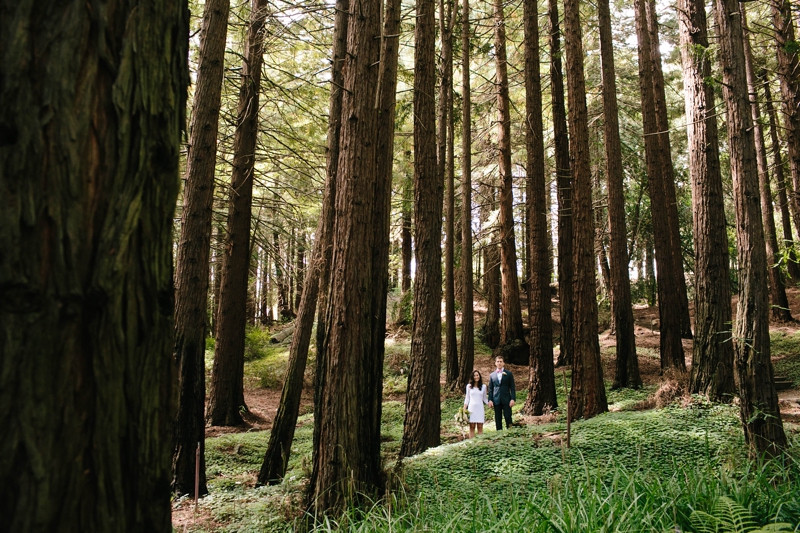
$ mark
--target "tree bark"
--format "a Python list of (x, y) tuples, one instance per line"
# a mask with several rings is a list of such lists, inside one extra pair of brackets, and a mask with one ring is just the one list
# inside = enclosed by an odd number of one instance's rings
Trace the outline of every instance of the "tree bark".
[(4, 431), (0, 446), (0, 510), (4, 532), (171, 532), (170, 498), (172, 431), (176, 413), (177, 373), (171, 353), (174, 347), (173, 218), (179, 188), (180, 142), (185, 120), (189, 14), (186, 2), (156, 2), (106, 2), (96, 11), (83, 4), (4, 3), (0, 20), (0, 194), (4, 204), (0, 214), (0, 420)]
[[(483, 343), (490, 348), (496, 348), (500, 343), (500, 308), (501, 290), (500, 253), (497, 236), (497, 227), (491, 227), (483, 249), (483, 255), (484, 269), (483, 282), (487, 305), (487, 310), (480, 333)], [(483, 209), (483, 218), (488, 217), (488, 211), (494, 210), (496, 203), (496, 191), (494, 187), (485, 184), (486, 198), (486, 204)]]
[(215, 353), (206, 418), (211, 425), (231, 426), (243, 423), (241, 411), (247, 409), (244, 399), (243, 390), (245, 316), (250, 256), (250, 235), (253, 177), (258, 126), (259, 93), (263, 52), (263, 30), (266, 19), (266, 0), (252, 0), (247, 50), (242, 68), (242, 79), (239, 97), (238, 118), (234, 141), (234, 166), (232, 172), (226, 247), (223, 259), (218, 324), (215, 346)]
[(777, 234), (774, 219), (774, 211), (772, 195), (770, 185), (765, 143), (761, 121), (761, 114), (757, 95), (755, 75), (747, 21), (745, 4), (740, 4), (744, 37), (744, 55), (746, 71), (746, 78), (752, 119), (754, 127), (754, 139), (759, 188), (761, 203), (762, 224), (764, 229), (768, 266), (771, 318), (779, 322), (789, 322), (793, 320), (791, 314), (780, 264), (781, 260), (777, 239)]
[(207, 494), (204, 449), (205, 429), (205, 338), (207, 333), (210, 244), (218, 125), (229, 9), (230, 0), (210, 0), (205, 4), (201, 35), (198, 71), (192, 113), (180, 237), (178, 249), (175, 280), (175, 338), (174, 357), (179, 370), (178, 392), (178, 409), (174, 429), (173, 473), (172, 488), (178, 494), (194, 493), (195, 486), (196, 454), (199, 446), (199, 493)]
[(458, 385), (469, 383), (472, 374), (474, 362), (474, 308), (472, 213), (472, 182), (471, 177), (472, 157), (471, 102), (470, 71), (470, 55), (471, 37), (469, 20), (470, 12), (469, 0), (463, 0), (462, 11), (462, 118), (462, 171), (461, 182), (462, 210), (461, 219), (462, 253), (461, 263), (463, 283), (462, 322), (462, 330), (459, 360)]
[(573, 360), (572, 355), (573, 322), (573, 267), (572, 258), (573, 240), (572, 177), (570, 167), (569, 138), (567, 128), (567, 120), (561, 59), (558, 0), (548, 0), (548, 15), (550, 26), (549, 38), (550, 58), (551, 97), (552, 101), (558, 208), (558, 274), (559, 310), (561, 326), (560, 331), (560, 345), (557, 366), (571, 365)]
[(557, 407), (557, 401), (554, 372), (550, 291), (549, 283), (550, 279), (549, 248), (547, 225), (547, 192), (545, 176), (539, 41), (538, 9), (536, 0), (525, 0), (523, 7), (525, 46), (526, 134), (527, 166), (527, 189), (526, 208), (528, 215), (528, 233), (526, 240), (530, 246), (528, 310), (530, 326), (530, 337), (528, 395), (523, 411), (528, 414), (539, 415)]
[(720, 60), (723, 76), (723, 97), (726, 103), (731, 172), (733, 178), (737, 233), (737, 247), (739, 266), (739, 296), (734, 331), (734, 359), (739, 389), (741, 418), (746, 439), (754, 454), (777, 455), (787, 444), (782, 424), (770, 357), (770, 349), (765, 246), (760, 211), (752, 118), (749, 109), (745, 71), (742, 22), (739, 3), (734, 0), (715, 0), (715, 15), (720, 37)]
[(455, 249), (455, 201), (453, 155), (453, 140), (447, 133), (451, 131), (453, 111), (452, 101), (453, 89), (453, 27), (455, 19), (453, 15), (453, 0), (439, 0), (439, 27), (441, 38), (441, 74), (437, 118), (438, 175), (446, 185), (445, 210), (446, 229), (445, 254), (445, 353), (446, 381), (447, 387), (453, 390), (462, 390), (457, 380), (459, 371), (455, 303), (454, 257)]
[(780, 209), (784, 247), (787, 251), (787, 271), (793, 283), (797, 284), (800, 280), (800, 267), (795, 249), (795, 243), (792, 235), (790, 211), (793, 205), (788, 199), (783, 158), (781, 152), (781, 144), (778, 137), (776, 111), (772, 103), (772, 97), (766, 69), (762, 69), (761, 74), (762, 83), (765, 93), (765, 106), (769, 121), (769, 127), (774, 169), (777, 188), (779, 209)]
[(414, 159), (415, 181), (414, 185), (415, 253), (416, 265), (411, 356), (403, 435), (400, 457), (408, 457), (440, 444), (440, 385), (439, 380), (441, 357), (441, 298), (442, 294), (441, 249), (441, 227), (443, 195), (443, 182), (437, 178), (434, 98), (430, 88), (435, 87), (435, 29), (433, 0), (419, 0), (417, 4), (415, 39), (414, 108)]
[(598, 334), (598, 313), (595, 293), (594, 234), (591, 175), (589, 157), (589, 138), (583, 58), (582, 34), (578, 0), (566, 0), (564, 18), (569, 110), (571, 168), (574, 188), (574, 218), (573, 262), (575, 267), (574, 284), (574, 322), (572, 384), (569, 397), (570, 415), (572, 419), (583, 417), (587, 419), (608, 410), (603, 380)]
[(524, 337), (519, 291), (520, 290), (517, 269), (517, 257), (514, 230), (513, 203), (513, 177), (511, 165), (511, 125), (507, 63), (505, 22), (503, 0), (494, 0), (494, 19), (495, 23), (494, 36), (498, 117), (498, 134), (499, 170), (501, 183), (500, 196), (500, 215), (499, 219), (502, 285), (502, 308), (500, 353), (505, 356), (506, 361), (513, 364), (529, 364), (529, 348)]
[(661, 148), (659, 141), (653, 86), (653, 74), (650, 39), (647, 23), (646, 4), (648, 0), (635, 0), (635, 13), (637, 36), (639, 40), (639, 69), (645, 151), (655, 251), (657, 267), (658, 302), (660, 325), (660, 349), (662, 370), (673, 368), (684, 372), (686, 368), (681, 337), (681, 314), (675, 311), (681, 308), (680, 288), (675, 285), (677, 277), (674, 273), (680, 266), (673, 247), (669, 228), (668, 199), (665, 192), (666, 188)]
[(705, 81), (711, 76), (708, 48), (707, 20), (704, 2), (699, 0), (681, 0), (677, 6), (683, 71), (690, 176), (692, 184), (693, 226), (695, 257), (695, 328), (690, 389), (694, 393), (704, 394), (716, 401), (726, 400), (734, 393), (733, 350), (731, 339), (731, 296), (727, 234), (724, 207), (724, 197), (719, 155), (719, 142), (715, 100), (713, 87)]
[(606, 170), (609, 212), (610, 244), (610, 278), (612, 298), (612, 310), (616, 336), (616, 361), (614, 387), (640, 388), (642, 384), (636, 351), (629, 272), (629, 264), (625, 210), (624, 182), (616, 87), (610, 12), (608, 0), (599, 0), (598, 7), (602, 69), (603, 106)]
[(653, 133), (657, 139), (660, 163), (662, 172), (660, 181), (663, 191), (667, 218), (665, 222), (669, 238), (669, 245), (673, 262), (671, 270), (667, 274), (673, 277), (671, 285), (676, 292), (675, 301), (679, 307), (671, 307), (669, 312), (677, 314), (680, 321), (680, 333), (683, 338), (692, 338), (691, 322), (689, 312), (686, 282), (684, 275), (683, 259), (675, 185), (675, 173), (671, 155), (670, 131), (660, 48), (656, 3), (655, 0), (645, 0), (644, 7), (646, 11), (650, 50), (650, 64), (652, 71), (652, 87), (655, 110), (655, 129)]

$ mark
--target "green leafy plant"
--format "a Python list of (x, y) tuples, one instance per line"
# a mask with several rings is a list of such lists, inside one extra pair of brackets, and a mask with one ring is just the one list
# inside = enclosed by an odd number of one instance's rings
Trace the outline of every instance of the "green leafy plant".
[(693, 529), (696, 533), (759, 533), (789, 531), (794, 531), (789, 523), (772, 523), (759, 528), (751, 512), (728, 497), (722, 496), (714, 502), (710, 513), (699, 510), (693, 511), (690, 516), (690, 522)]

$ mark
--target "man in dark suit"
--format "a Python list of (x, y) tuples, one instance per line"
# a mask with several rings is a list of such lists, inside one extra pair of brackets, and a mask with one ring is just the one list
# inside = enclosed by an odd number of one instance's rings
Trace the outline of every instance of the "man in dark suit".
[(502, 418), (505, 418), (507, 428), (512, 425), (511, 407), (515, 406), (516, 394), (514, 379), (512, 373), (504, 368), (504, 357), (498, 354), (495, 358), (496, 371), (491, 372), (488, 387), (489, 407), (494, 409), (496, 426), (496, 430), (502, 430)]

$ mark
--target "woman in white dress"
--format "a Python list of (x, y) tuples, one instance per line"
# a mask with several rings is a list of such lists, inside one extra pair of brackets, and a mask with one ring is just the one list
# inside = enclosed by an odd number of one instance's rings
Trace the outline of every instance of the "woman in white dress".
[(474, 438), (476, 429), (479, 435), (483, 433), (483, 425), (485, 420), (484, 405), (488, 403), (488, 399), (487, 386), (483, 383), (481, 373), (474, 369), (470, 383), (466, 387), (466, 395), (463, 407), (469, 411), (469, 438)]

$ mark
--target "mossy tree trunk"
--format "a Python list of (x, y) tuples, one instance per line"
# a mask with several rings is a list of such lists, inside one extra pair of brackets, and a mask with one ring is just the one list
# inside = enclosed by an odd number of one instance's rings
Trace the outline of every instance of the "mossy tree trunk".
[(0, 162), (0, 246), (0, 419), (4, 433), (0, 445), (0, 513), (4, 532), (171, 532), (170, 489), (177, 374), (173, 359), (174, 325), (172, 223), (179, 186), (179, 156), (186, 101), (189, 11), (186, 2), (108, 1), (95, 10), (82, 3), (4, 3), (0, 20)]

